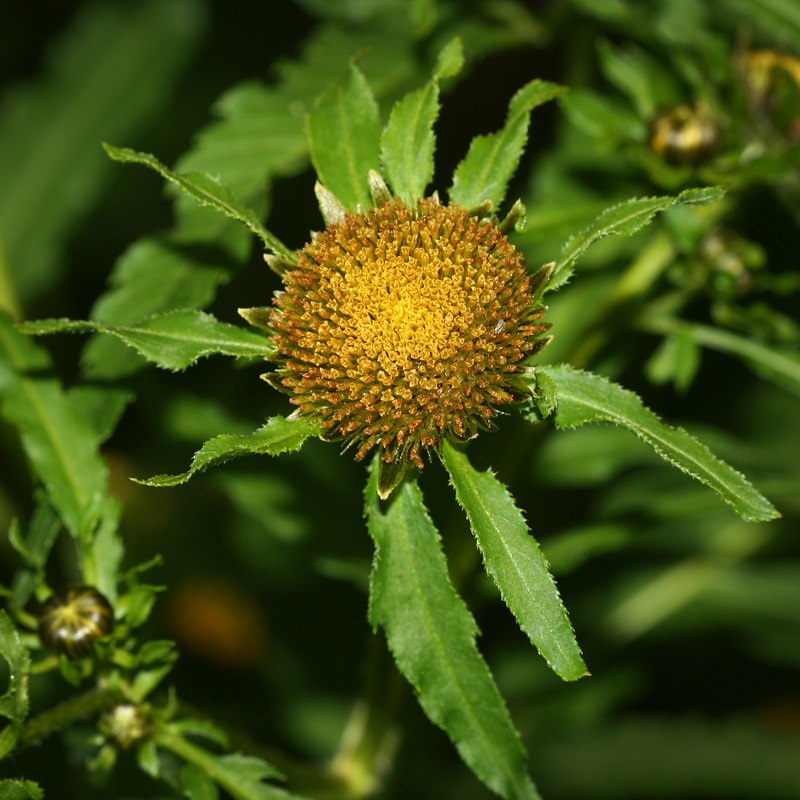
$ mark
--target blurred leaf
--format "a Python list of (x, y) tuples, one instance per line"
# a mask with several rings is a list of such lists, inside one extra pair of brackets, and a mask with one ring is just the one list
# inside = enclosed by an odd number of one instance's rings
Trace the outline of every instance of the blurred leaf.
[(381, 159), (386, 177), (395, 195), (399, 195), (406, 205), (413, 206), (417, 199), (423, 197), (426, 188), (433, 178), (435, 141), (433, 126), (439, 112), (439, 95), (438, 78), (455, 75), (464, 63), (460, 40), (455, 38), (440, 54), (434, 79), (421, 88), (408, 94), (395, 105), (381, 138)]
[(373, 467), (366, 491), (366, 509), (370, 534), (375, 541), (376, 551), (370, 582), (369, 618), (373, 626), (382, 625), (398, 667), (412, 685), (428, 718), (447, 732), (464, 760), (481, 780), (504, 798), (539, 798), (526, 772), (524, 749), (490, 673), (475, 644), (476, 626), (471, 614), (451, 584), (438, 533), (429, 518), (416, 483), (406, 479), (383, 508), (377, 494), (377, 468)]
[(625, 105), (609, 97), (587, 89), (571, 89), (561, 100), (561, 105), (571, 122), (581, 128), (595, 140), (598, 148), (607, 148), (621, 141), (643, 140), (646, 133), (645, 127), (640, 119)]
[(544, 556), (508, 491), (491, 472), (478, 472), (470, 464), (465, 455), (446, 440), (442, 446), (442, 460), (448, 472), (459, 503), (466, 512), (483, 558), (485, 567), (497, 585), (504, 600), (524, 631), (551, 668), (564, 680), (576, 680), (588, 674), (569, 619)]
[(739, 473), (712, 455), (708, 449), (682, 429), (670, 427), (661, 422), (655, 414), (644, 406), (635, 394), (600, 376), (563, 366), (547, 366), (546, 372), (556, 381), (558, 389), (558, 403), (555, 422), (559, 428), (577, 427), (588, 422), (609, 422), (628, 429), (654, 448), (665, 460), (710, 487), (741, 516), (749, 521), (766, 521), (780, 516), (774, 507)]
[(736, 356), (743, 360), (759, 375), (770, 380), (796, 394), (800, 394), (800, 354), (797, 350), (763, 343), (752, 337), (746, 337), (721, 329), (701, 324), (663, 318), (650, 320), (644, 323), (644, 328), (657, 332), (673, 332), (687, 337), (696, 344)]
[(170, 170), (151, 154), (138, 152), (128, 148), (119, 148), (104, 142), (103, 147), (111, 158), (122, 163), (136, 163), (148, 166), (176, 185), (191, 198), (201, 205), (212, 207), (229, 217), (243, 223), (262, 240), (266, 249), (291, 260), (295, 255), (263, 226), (253, 210), (241, 204), (225, 185), (204, 172), (194, 172), (186, 174), (177, 173)]
[(567, 92), (565, 87), (537, 79), (530, 82), (517, 91), (511, 100), (505, 126), (495, 134), (479, 136), (472, 141), (468, 153), (456, 169), (449, 195), (449, 201), (470, 209), (488, 200), (492, 202), (494, 208), (498, 208), (503, 200), (510, 180), (518, 166), (527, 138), (531, 111), (536, 107)]
[(718, 201), (725, 195), (724, 187), (706, 187), (697, 189), (688, 189), (673, 197), (669, 196), (633, 199), (611, 206), (600, 213), (590, 227), (579, 234), (572, 237), (565, 245), (557, 261), (553, 276), (547, 287), (548, 291), (557, 288), (569, 280), (574, 264), (592, 243), (611, 234), (629, 236), (651, 222), (655, 214), (677, 204), (703, 205)]
[(20, 780), (2, 779), (0, 782), (0, 800), (42, 800), (44, 793), (39, 786), (35, 782), (27, 780)]
[(163, 107), (194, 49), (204, 26), (204, 5), (193, 0), (152, 0), (130, 4), (91, 3), (81, 7), (71, 26), (58, 41), (42, 83), (17, 92), (7, 107), (0, 133), (0, 236), (17, 288), (25, 299), (41, 294), (51, 283), (52, 273), (66, 237), (102, 191), (112, 172), (98, 145), (102, 139), (131, 139)]
[(608, 80), (629, 96), (636, 107), (640, 119), (648, 121), (661, 109), (680, 103), (682, 98), (677, 86), (675, 74), (645, 50), (633, 44), (614, 46), (605, 40), (601, 40), (598, 45), (601, 67)]
[(96, 435), (78, 414), (56, 379), (48, 376), (52, 370), (48, 356), (28, 338), (17, 331), (9, 320), (3, 317), (0, 321), (0, 394), (3, 400), (3, 413), (19, 430), (28, 457), (70, 532), (75, 536), (86, 532), (87, 514), (97, 497), (107, 497), (107, 470), (96, 449)]
[(684, 331), (678, 331), (664, 339), (660, 346), (645, 364), (645, 371), (648, 377), (653, 383), (660, 384), (672, 382), (678, 392), (684, 392), (691, 386), (700, 364), (701, 354), (700, 349), (690, 335)]
[(191, 800), (218, 800), (219, 796), (219, 792), (216, 785), (203, 769), (193, 764), (186, 764), (181, 768), (180, 775), (180, 782), (184, 795)]
[(163, 368), (176, 371), (185, 369), (201, 358), (213, 354), (233, 356), (267, 357), (273, 353), (272, 345), (264, 335), (241, 327), (221, 322), (206, 312), (186, 309), (159, 314), (140, 321), (136, 326), (124, 326), (108, 325), (92, 321), (78, 321), (66, 319), (49, 319), (22, 323), (19, 327), (27, 334), (42, 335), (63, 332), (85, 332), (94, 331), (113, 334), (135, 349), (145, 358)]
[(127, 406), (134, 398), (133, 394), (122, 387), (94, 384), (83, 384), (73, 386), (68, 390), (68, 395), (78, 415), (82, 417), (94, 431), (98, 444), (102, 444), (111, 436)]
[(159, 475), (139, 482), (149, 486), (174, 486), (185, 482), (197, 472), (247, 454), (262, 454), (277, 455), (299, 449), (308, 437), (317, 434), (317, 422), (306, 417), (295, 420), (291, 420), (281, 417), (274, 417), (251, 435), (221, 435), (206, 442), (194, 456), (190, 468), (187, 472), (176, 475)]
[(724, 0), (723, 4), (745, 19), (751, 25), (767, 33), (770, 37), (774, 37), (779, 41), (791, 40), (795, 52), (800, 51), (800, 7), (791, 0)]
[(355, 65), (351, 63), (345, 83), (333, 85), (317, 99), (306, 123), (308, 140), (315, 168), (320, 181), (350, 211), (355, 212), (359, 206), (364, 210), (372, 206), (367, 179), (370, 170), (379, 170), (380, 124), (378, 109), (374, 96), (363, 74)]
[(632, 718), (566, 738), (542, 740), (533, 749), (533, 764), (543, 786), (554, 796), (584, 800), (604, 798), (642, 800), (653, 798), (723, 797), (741, 800), (795, 800), (800, 797), (800, 761), (797, 757), (800, 739), (796, 733), (782, 731), (754, 720), (738, 717), (711, 721), (694, 718)]
[[(35, 508), (29, 522), (28, 529), (23, 548), (15, 547), (23, 556), (32, 570), (18, 570), (12, 584), (12, 595), (14, 603), (20, 608), (24, 608), (41, 579), (41, 575), (52, 547), (61, 529), (61, 521), (49, 501), (43, 497)], [(13, 539), (9, 536), (11, 543), (14, 544)]]

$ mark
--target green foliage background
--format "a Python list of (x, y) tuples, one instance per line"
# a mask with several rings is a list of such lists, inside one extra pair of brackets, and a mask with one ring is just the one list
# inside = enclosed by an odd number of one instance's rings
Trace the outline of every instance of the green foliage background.
[[(800, 87), (783, 79), (774, 108), (753, 112), (735, 65), (738, 53), (760, 47), (800, 56), (800, 13), (778, 0), (722, 0), (713, 10), (690, 0), (527, 3), (503, 1), (300, 0), (248, 7), (192, 0), (144, 2), (49, 4), (45, 11), (0, 10), (0, 305), (15, 319), (72, 318), (79, 330), (133, 329), (153, 313), (171, 312), (158, 323), (181, 330), (189, 308), (215, 315), (216, 354), (179, 373), (204, 353), (156, 349), (166, 369), (154, 370), (124, 334), (30, 339), (4, 323), (0, 375), (6, 419), (0, 432), (0, 531), (0, 580), (15, 603), (32, 597), (42, 577), (53, 587), (76, 580), (78, 560), (94, 565), (97, 586), (144, 621), (151, 606), (144, 580), (161, 586), (142, 638), (177, 641), (179, 660), (166, 650), (139, 657), (143, 698), (168, 669), (184, 712), (227, 730), (231, 748), (273, 760), (312, 797), (302, 764), (321, 764), (338, 751), (356, 698), (380, 699), (389, 722), (358, 754), (368, 773), (348, 784), (356, 795), (373, 781), (379, 797), (492, 797), (401, 687), (367, 618), (367, 590), (374, 547), (362, 514), (366, 467), (311, 437), (300, 452), (241, 459), (166, 490), (129, 481), (183, 472), (202, 442), (222, 434), (247, 435), (290, 406), (260, 380), (259, 336), (241, 325), (235, 309), (268, 304), (279, 283), (248, 228), (167, 188), (153, 172), (112, 163), (99, 142), (151, 152), (180, 173), (201, 169), (224, 183), (282, 243), (298, 249), (321, 224), (304, 120), (319, 96), (346, 75), (353, 56), (376, 95), (382, 121), (404, 94), (427, 84), (442, 46), (460, 35), (467, 61), (459, 76), (442, 73), (433, 187), (443, 192), (474, 137), (502, 129), (511, 96), (535, 77), (569, 87), (565, 97), (534, 110), (525, 154), (504, 202), (523, 198), (528, 226), (514, 238), (533, 266), (558, 262), (547, 301), (554, 340), (537, 362), (564, 394), (554, 422), (509, 419), (470, 445), (470, 459), (508, 485), (554, 572), (592, 677), (564, 684), (532, 649), (479, 566), (468, 523), (456, 505), (470, 494), (454, 448), (444, 454), (457, 494), (437, 461), (419, 479), (431, 517), (443, 537), (449, 570), (482, 630), (478, 641), (529, 753), (529, 770), (543, 798), (800, 798), (800, 517), (798, 249), (800, 245), (800, 146), (790, 123), (800, 117)], [(153, 753), (120, 752), (112, 772), (84, 768), (102, 745), (93, 717), (0, 762), (0, 778), (31, 778), (53, 799), (176, 797), (178, 762), (163, 765), (161, 783), (147, 774)], [(658, 446), (634, 397), (560, 363), (606, 376), (637, 392), (660, 417), (685, 428), (752, 481), (783, 515), (770, 523), (745, 522), (704, 486), (671, 468), (646, 445)], [(706, 101), (723, 131), (718, 151), (698, 168), (665, 164), (648, 146), (648, 123), (662, 107)], [(368, 506), (374, 541), (407, 523), (427, 527), (408, 485), (390, 515)], [(55, 441), (80, 468), (49, 485), (50, 506), (29, 466)], [(30, 677), (30, 707), (39, 713), (72, 693), (56, 669)], [(673, 202), (682, 189), (726, 186), (726, 198), (702, 207)], [(148, 572), (103, 585), (122, 557), (114, 532), (118, 517), (126, 570), (163, 556)], [(194, 799), (216, 796), (197, 761), (181, 781)], [(12, 721), (28, 713), (6, 672), (0, 711)], [(260, 782), (259, 766), (219, 760), (240, 787)], [(628, 403), (643, 441), (608, 422)], [(4, 647), (11, 672), (27, 671), (28, 648)], [(22, 784), (0, 784), (0, 798), (37, 796)], [(483, 471), (476, 498), (503, 490)], [(709, 234), (717, 235), (728, 261), (708, 255)], [(769, 517), (758, 496), (746, 510), (743, 517)], [(109, 480), (115, 499), (92, 504)], [(164, 684), (151, 699), (160, 709), (168, 702)], [(58, 531), (53, 506), (78, 547)], [(452, 191), (473, 200), (463, 178)], [(646, 200), (597, 215), (635, 196)], [(38, 439), (44, 419), (57, 435)], [(0, 616), (0, 638), (15, 638)], [(743, 490), (728, 483), (735, 506)]]

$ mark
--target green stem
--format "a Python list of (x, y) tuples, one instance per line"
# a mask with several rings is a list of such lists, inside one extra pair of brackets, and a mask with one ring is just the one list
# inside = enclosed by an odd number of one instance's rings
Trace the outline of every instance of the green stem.
[(20, 320), (22, 317), (22, 310), (15, 290), (13, 281), (9, 271), (9, 267), (4, 248), (0, 238), (0, 310), (5, 311), (15, 320)]
[(106, 689), (96, 688), (68, 700), (29, 720), (23, 729), (17, 744), (17, 750), (24, 749), (43, 740), (85, 718), (97, 715), (119, 700), (117, 692)]
[(357, 701), (342, 737), (339, 750), (328, 765), (332, 773), (340, 777), (347, 792), (338, 796), (344, 798), (360, 798), (370, 796), (379, 786), (382, 778), (390, 764), (400, 738), (397, 719), (400, 708), (409, 694), (409, 687), (396, 668), (384, 638), (375, 634), (371, 639), (368, 657), (364, 696)]

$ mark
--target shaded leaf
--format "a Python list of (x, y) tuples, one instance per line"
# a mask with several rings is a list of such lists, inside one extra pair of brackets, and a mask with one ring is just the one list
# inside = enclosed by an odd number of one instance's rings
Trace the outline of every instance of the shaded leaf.
[(565, 93), (565, 87), (537, 79), (525, 85), (512, 97), (505, 126), (495, 134), (475, 137), (466, 156), (456, 169), (449, 195), (450, 202), (459, 204), (467, 208), (473, 208), (488, 200), (497, 209), (505, 196), (508, 184), (519, 163), (527, 137), (530, 115), (533, 108)]
[(293, 259), (295, 255), (273, 235), (265, 229), (254, 212), (239, 202), (225, 185), (206, 173), (200, 172), (181, 174), (170, 170), (152, 155), (127, 148), (119, 148), (104, 142), (103, 146), (111, 158), (122, 163), (136, 163), (148, 166), (176, 185), (189, 196), (202, 205), (210, 206), (226, 215), (243, 223), (261, 239), (267, 249), (286, 258)]
[(574, 264), (592, 243), (599, 239), (612, 234), (630, 236), (652, 221), (655, 214), (677, 204), (703, 205), (718, 201), (725, 195), (725, 188), (717, 186), (683, 190), (680, 195), (633, 199), (612, 206), (602, 211), (587, 229), (571, 238), (564, 247), (556, 263), (553, 276), (546, 289), (551, 290), (559, 287), (570, 278)]
[(544, 556), (505, 486), (490, 472), (479, 472), (473, 468), (465, 454), (445, 439), (441, 455), (460, 504), (466, 513), (483, 558), (485, 568), (498, 587), (502, 597), (523, 630), (554, 672), (565, 680), (575, 680), (588, 674), (569, 619)]
[(143, 320), (134, 326), (108, 325), (92, 321), (78, 321), (66, 319), (48, 319), (23, 323), (19, 326), (25, 333), (41, 335), (63, 332), (101, 332), (117, 336), (147, 359), (161, 367), (175, 371), (184, 369), (203, 357), (213, 354), (221, 354), (230, 356), (269, 357), (273, 352), (273, 347), (263, 334), (222, 322), (204, 312), (186, 309), (156, 315)]
[(367, 180), (369, 171), (379, 169), (380, 127), (378, 108), (371, 90), (363, 74), (355, 65), (351, 64), (347, 77), (343, 84), (334, 84), (318, 98), (306, 122), (307, 135), (314, 165), (320, 181), (349, 210), (355, 212), (359, 206), (365, 210), (372, 204)]
[(3, 400), (3, 413), (19, 430), (27, 456), (67, 527), (74, 536), (87, 531), (87, 515), (98, 497), (107, 497), (107, 469), (97, 452), (95, 433), (77, 413), (56, 379), (50, 376), (51, 367), (47, 354), (17, 330), (7, 318), (0, 316), (0, 395)]
[(48, 72), (34, 85), (17, 92), (5, 107), (0, 135), (0, 235), (15, 282), (23, 297), (33, 297), (47, 288), (66, 237), (96, 200), (114, 171), (97, 144), (103, 139), (132, 138), (162, 109), (200, 38), (205, 21), (204, 6), (193, 0), (151, 0), (141, 3), (72, 5), (80, 11), (50, 53)]
[(174, 486), (185, 482), (197, 472), (247, 454), (260, 454), (277, 455), (299, 449), (308, 437), (317, 433), (317, 422), (308, 418), (293, 420), (281, 417), (274, 417), (251, 435), (237, 435), (225, 434), (208, 440), (194, 456), (189, 471), (176, 475), (161, 475), (139, 482), (149, 486)]
[(489, 788), (506, 798), (539, 798), (526, 772), (526, 753), (491, 675), (476, 646), (477, 627), (467, 607), (451, 585), (437, 530), (428, 516), (417, 483), (407, 480), (395, 490), (391, 500), (382, 507), (377, 494), (377, 470), (374, 466), (365, 492), (369, 531), (377, 547), (370, 580), (369, 618), (373, 626), (382, 625), (399, 669), (411, 683), (427, 716), (450, 735), (464, 761)]
[(742, 517), (752, 521), (766, 521), (780, 516), (774, 507), (739, 473), (716, 457), (703, 445), (681, 428), (674, 428), (662, 423), (655, 414), (643, 405), (639, 397), (632, 392), (599, 376), (563, 365), (546, 367), (546, 372), (555, 380), (558, 390), (558, 404), (555, 417), (557, 427), (570, 428), (590, 422), (609, 422), (630, 430), (651, 446), (668, 462), (710, 487)]
[(643, 327), (649, 331), (669, 333), (674, 336), (687, 337), (696, 344), (733, 355), (742, 359), (759, 375), (780, 385), (796, 394), (800, 394), (800, 354), (797, 350), (768, 344), (751, 337), (746, 337), (720, 328), (672, 319), (655, 319), (644, 321)]

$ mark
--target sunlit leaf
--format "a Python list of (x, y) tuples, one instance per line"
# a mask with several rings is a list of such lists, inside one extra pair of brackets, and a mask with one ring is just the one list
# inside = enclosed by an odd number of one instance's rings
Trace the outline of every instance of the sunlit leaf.
[(588, 674), (569, 619), (544, 556), (508, 491), (491, 472), (479, 472), (472, 467), (465, 454), (446, 440), (442, 446), (442, 460), (449, 473), (459, 504), (464, 508), (482, 554), (486, 569), (496, 583), (505, 602), (525, 632), (552, 669), (564, 680), (575, 680)]
[(366, 491), (366, 507), (370, 533), (377, 547), (370, 582), (369, 618), (374, 626), (382, 625), (399, 669), (411, 683), (427, 716), (450, 735), (464, 761), (489, 787), (505, 798), (539, 798), (527, 774), (525, 751), (491, 675), (476, 646), (477, 627), (472, 616), (450, 582), (438, 534), (427, 513), (417, 484), (407, 479), (383, 506), (377, 496), (377, 471), (374, 467)]
[(558, 390), (558, 404), (555, 417), (557, 427), (570, 428), (591, 422), (608, 422), (630, 430), (655, 449), (665, 460), (710, 487), (743, 518), (753, 521), (766, 521), (780, 516), (775, 508), (739, 473), (716, 457), (703, 445), (681, 428), (674, 428), (665, 424), (651, 411), (643, 405), (639, 397), (632, 392), (599, 376), (563, 365), (546, 367), (546, 372), (555, 380)]

